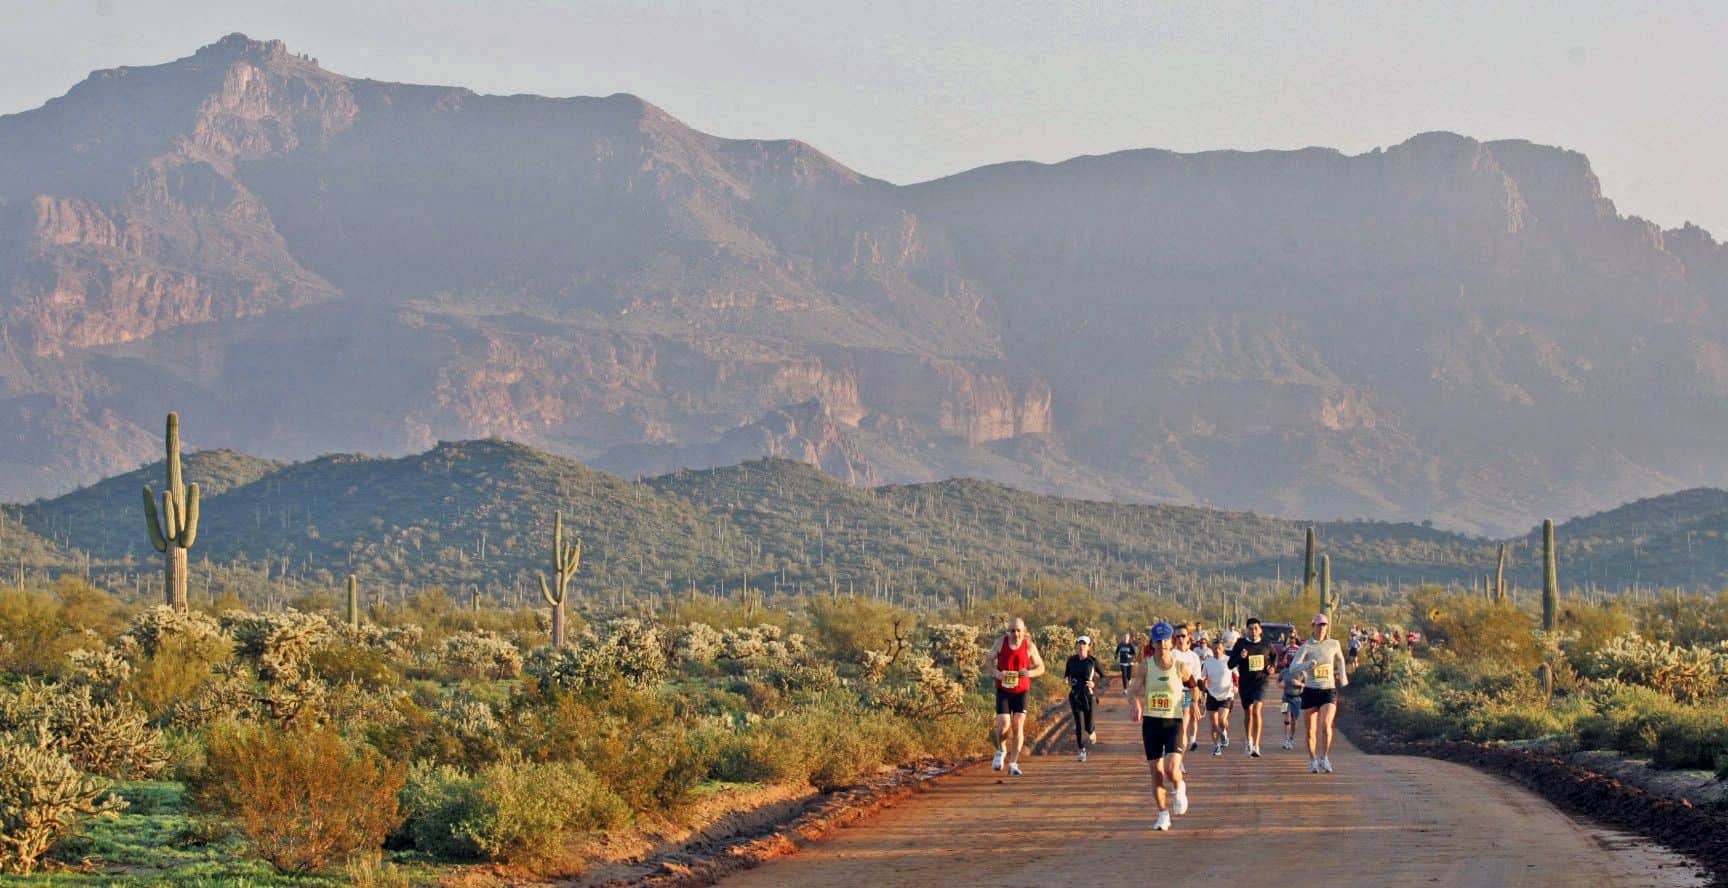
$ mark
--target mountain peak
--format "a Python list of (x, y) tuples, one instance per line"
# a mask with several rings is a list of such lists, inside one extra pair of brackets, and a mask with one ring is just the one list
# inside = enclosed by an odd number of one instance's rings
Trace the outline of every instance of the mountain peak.
[(242, 33), (234, 32), (223, 37), (215, 42), (199, 48), (191, 58), (198, 60), (219, 61), (245, 60), (265, 63), (296, 58), (289, 53), (284, 43), (279, 40), (255, 40)]

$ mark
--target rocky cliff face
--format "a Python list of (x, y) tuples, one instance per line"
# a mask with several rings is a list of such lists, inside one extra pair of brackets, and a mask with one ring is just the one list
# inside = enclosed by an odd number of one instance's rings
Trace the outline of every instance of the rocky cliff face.
[(1103, 498), (1163, 497), (1312, 515), (1424, 518), (1482, 531), (1518, 528), (1540, 513), (1592, 510), (1670, 485), (1728, 483), (1717, 445), (1728, 427), (1728, 249), (1693, 226), (1671, 231), (1618, 214), (1578, 152), (1431, 132), (1371, 153), (1133, 151), (1054, 164), (1006, 163), (903, 189), (867, 178), (799, 142), (727, 140), (696, 132), (635, 96), (554, 99), (347, 79), (282, 46), (233, 35), (171, 64), (100, 71), (40, 109), (0, 118), (0, 414), (15, 423), (0, 498), (53, 492), (148, 459), (162, 411), (181, 409), (194, 443), (296, 458), (331, 450), (417, 451), (437, 440), (502, 435), (638, 474), (774, 454), (806, 460), (859, 483), (977, 474), (1036, 488)]

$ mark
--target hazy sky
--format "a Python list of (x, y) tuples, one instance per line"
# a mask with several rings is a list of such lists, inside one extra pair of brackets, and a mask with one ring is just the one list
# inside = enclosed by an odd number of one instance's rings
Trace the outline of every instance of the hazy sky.
[(399, 81), (459, 84), (484, 92), (570, 95), (638, 94), (701, 130), (726, 136), (801, 138), (862, 172), (897, 182), (917, 181), (1000, 160), (1053, 160), (1132, 147), (1177, 149), (1335, 147), (1354, 153), (1441, 128), (1481, 138), (1523, 138), (1584, 151), (1620, 208), (1671, 227), (1690, 219), (1728, 238), (1728, 3), (1589, 0), (1534, 3), (1464, 0), (1415, 4), (1388, 2), (1007, 2), (760, 0), (716, 2), (442, 2), (302, 0), (154, 3), (131, 0), (0, 0), (0, 114), (35, 107), (97, 68), (156, 63), (185, 55), (231, 31), (281, 40), (338, 73)]

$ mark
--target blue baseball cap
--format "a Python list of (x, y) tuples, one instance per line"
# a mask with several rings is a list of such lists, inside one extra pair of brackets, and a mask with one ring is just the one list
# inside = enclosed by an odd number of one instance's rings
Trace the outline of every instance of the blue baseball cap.
[(1174, 628), (1167, 622), (1161, 621), (1153, 626), (1150, 631), (1150, 637), (1153, 642), (1173, 639), (1174, 633)]

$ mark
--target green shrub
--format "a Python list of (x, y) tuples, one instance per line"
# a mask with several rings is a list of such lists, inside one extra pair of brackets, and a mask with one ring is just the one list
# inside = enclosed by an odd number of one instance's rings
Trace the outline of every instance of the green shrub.
[(474, 859), (481, 855), (480, 848), (467, 833), (458, 829), (460, 825), (477, 817), (480, 806), (479, 780), (452, 766), (417, 762), (410, 769), (400, 795), (401, 807), (407, 818), (400, 832), (415, 848), (440, 858), (453, 859)]
[(495, 861), (532, 865), (543, 864), (558, 859), (570, 833), (604, 829), (621, 825), (629, 819), (628, 807), (585, 766), (577, 762), (533, 763), (511, 758), (488, 767), (477, 775), (471, 795), (457, 790), (457, 807), (466, 811), (452, 826), (452, 835), (460, 842), (470, 843), (480, 855)]
[(1728, 706), (1719, 703), (1709, 706), (1686, 707), (1669, 713), (1668, 717), (1654, 725), (1657, 741), (1652, 754), (1653, 765), (1665, 768), (1692, 768), (1728, 772)]
[(273, 727), (228, 724), (210, 732), (206, 764), (189, 784), (189, 797), (200, 810), (234, 819), (262, 857), (284, 873), (314, 871), (362, 852), (376, 851), (402, 820), (397, 799), (405, 778), (404, 769), (387, 761), (369, 746), (350, 750), (333, 728), (281, 730)]
[(688, 726), (666, 699), (652, 692), (619, 684), (607, 689), (581, 694), (553, 689), (518, 716), (516, 745), (529, 758), (541, 761), (582, 762), (635, 812), (673, 812), (687, 803), (696, 786), (707, 776), (714, 751), (706, 745), (689, 742)]

